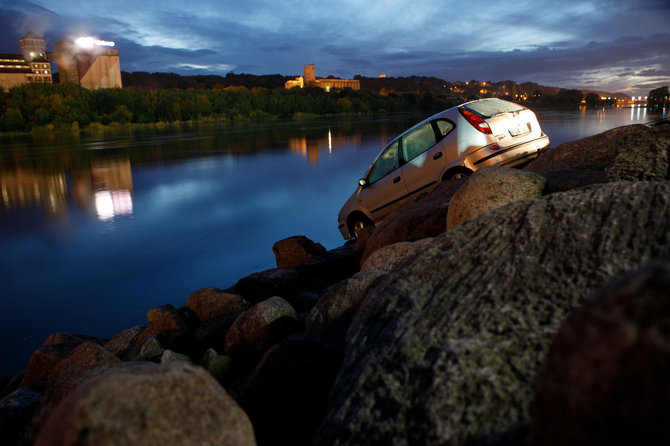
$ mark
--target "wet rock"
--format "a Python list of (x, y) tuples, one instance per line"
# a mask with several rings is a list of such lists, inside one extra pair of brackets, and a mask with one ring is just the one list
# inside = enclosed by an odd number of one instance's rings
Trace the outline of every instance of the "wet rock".
[(108, 342), (104, 344), (104, 347), (113, 354), (121, 358), (125, 357), (132, 348), (139, 336), (143, 333), (147, 326), (136, 326), (125, 330), (112, 337)]
[(205, 322), (212, 319), (226, 317), (233, 321), (242, 312), (250, 307), (250, 304), (239, 295), (228, 293), (213, 287), (198, 290), (194, 292), (189, 296), (186, 307), (192, 311), (201, 322)]
[(433, 239), (432, 237), (429, 238), (421, 239), (414, 242), (400, 242), (385, 246), (379, 249), (373, 253), (365, 260), (361, 266), (361, 270), (365, 270), (369, 268), (374, 268), (387, 271), (391, 269), (395, 264), (406, 256), (432, 243)]
[(309, 445), (312, 436), (323, 416), (329, 392), (341, 362), (341, 354), (323, 344), (302, 334), (296, 334), (285, 339), (268, 351), (250, 376), (238, 391), (237, 401), (249, 416), (255, 429), (256, 437), (259, 445), (274, 445), (278, 444)]
[(529, 408), (538, 371), (561, 321), (593, 291), (617, 275), (636, 268), (670, 249), (670, 184), (661, 182), (618, 182), (516, 202), (468, 221), (436, 238), (434, 244), (401, 263), (370, 289), (349, 328), (345, 358), (332, 391), (327, 414), (314, 440), (314, 444), (481, 444), (507, 437), (529, 422)]
[(227, 356), (218, 354), (214, 349), (210, 348), (205, 353), (200, 363), (200, 365), (208, 371), (217, 381), (223, 385), (229, 384), (231, 379), (235, 372), (232, 358)]
[(225, 339), (225, 351), (228, 355), (241, 358), (251, 363), (259, 359), (268, 348), (299, 329), (298, 319), (294, 308), (285, 300), (277, 295), (255, 305), (240, 315), (234, 322)]
[(297, 268), (304, 265), (313, 265), (322, 262), (328, 254), (326, 250), (321, 244), (316, 243), (304, 236), (298, 235), (281, 240), (275, 243), (272, 248), (277, 264), (277, 268), (281, 269), (292, 268)]
[(633, 134), (621, 139), (618, 144), (618, 153), (611, 168), (607, 172), (607, 178), (613, 181), (622, 180), (632, 181), (649, 180), (663, 181), (670, 178), (669, 162), (670, 154), (670, 126), (662, 126), (649, 129), (643, 132)]
[(448, 206), (452, 196), (468, 179), (468, 178), (446, 181), (442, 183), (429, 193), (424, 193), (410, 199), (381, 222), (377, 226), (367, 242), (362, 257), (363, 262), (375, 251), (382, 247), (403, 241), (413, 241), (439, 235), (445, 231), (445, 222)]
[(309, 314), (305, 323), (305, 330), (308, 335), (339, 351), (343, 351), (348, 327), (357, 311), (371, 284), (384, 275), (386, 272), (372, 267), (358, 273), (351, 278), (343, 281), (330, 287), (319, 300)]
[(496, 166), (487, 166), (478, 170), (469, 177), (467, 182), (453, 195), (448, 208), (446, 220), (446, 229), (451, 229), (469, 219), (505, 205), (526, 198), (536, 198), (541, 196), (547, 180), (541, 175), (531, 172)]
[(636, 272), (614, 280), (607, 286), (595, 293), (586, 303), (567, 318), (553, 341), (538, 382), (537, 391), (532, 410), (532, 444), (547, 446), (557, 445), (630, 444), (660, 445), (668, 442), (667, 415), (670, 411), (670, 388), (668, 384), (670, 367), (670, 255), (666, 255)]
[(36, 445), (88, 445), (107, 444), (112, 438), (115, 444), (158, 444), (162, 445), (207, 444), (255, 445), (252, 428), (247, 416), (208, 373), (201, 368), (178, 362), (160, 365), (151, 363), (124, 363), (119, 367), (109, 366), (95, 377), (86, 380), (68, 395), (55, 409), (42, 429), (36, 441)]
[(294, 269), (272, 269), (257, 273), (254, 273), (239, 280), (233, 287), (236, 293), (241, 294), (248, 302), (257, 303), (274, 296), (279, 296), (287, 300), (291, 300), (300, 290), (301, 275)]
[(72, 379), (93, 368), (106, 364), (120, 361), (120, 359), (100, 345), (90, 342), (84, 342), (76, 347), (73, 351), (52, 370), (49, 375), (49, 380), (53, 382)]

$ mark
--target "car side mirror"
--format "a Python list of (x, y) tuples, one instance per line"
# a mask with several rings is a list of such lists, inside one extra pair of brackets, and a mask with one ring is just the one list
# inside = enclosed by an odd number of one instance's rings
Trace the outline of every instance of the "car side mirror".
[(359, 179), (358, 182), (359, 186), (363, 187), (364, 188), (366, 187), (368, 183), (367, 183), (366, 179), (362, 178), (363, 179)]

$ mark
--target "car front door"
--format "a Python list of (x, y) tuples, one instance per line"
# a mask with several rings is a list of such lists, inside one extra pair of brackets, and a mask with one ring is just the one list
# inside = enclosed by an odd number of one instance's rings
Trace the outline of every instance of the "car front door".
[(401, 138), (403, 167), (401, 169), (403, 178), (407, 186), (410, 195), (421, 191), (437, 184), (439, 175), (446, 162), (446, 156), (443, 146), (444, 138), (454, 129), (454, 123), (445, 119), (438, 119), (422, 125)]
[(400, 167), (399, 139), (389, 145), (378, 157), (370, 169), (366, 177), (366, 184), (359, 194), (359, 201), (365, 209), (367, 209), (375, 222), (379, 221), (400, 205), (407, 195), (407, 188), (402, 177), (402, 173)]

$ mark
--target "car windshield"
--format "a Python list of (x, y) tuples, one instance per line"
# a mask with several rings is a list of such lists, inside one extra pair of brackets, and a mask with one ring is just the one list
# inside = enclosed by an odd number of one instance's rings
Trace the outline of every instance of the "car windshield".
[(496, 99), (486, 99), (464, 105), (463, 108), (473, 112), (482, 118), (487, 119), (502, 113), (520, 111), (524, 109), (523, 106), (507, 101)]

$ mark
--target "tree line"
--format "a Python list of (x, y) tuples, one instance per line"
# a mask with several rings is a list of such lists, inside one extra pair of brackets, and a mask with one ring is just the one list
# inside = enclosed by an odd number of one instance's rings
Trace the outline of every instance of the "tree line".
[(319, 88), (269, 89), (262, 88), (228, 87), (221, 89), (158, 89), (148, 90), (133, 88), (88, 90), (73, 84), (25, 84), (11, 89), (7, 92), (0, 90), (0, 131), (25, 131), (41, 127), (53, 129), (80, 128), (94, 124), (102, 125), (135, 123), (144, 124), (197, 120), (235, 121), (262, 120), (343, 113), (370, 113), (412, 111), (438, 111), (455, 105), (445, 97), (435, 97), (430, 94), (399, 94), (379, 95), (368, 91), (347, 89), (331, 92)]

